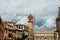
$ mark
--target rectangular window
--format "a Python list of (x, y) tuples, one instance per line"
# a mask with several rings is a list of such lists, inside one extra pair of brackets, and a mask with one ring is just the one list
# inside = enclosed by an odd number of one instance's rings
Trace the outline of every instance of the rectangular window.
[(23, 29), (28, 30), (28, 27), (26, 26), (23, 27), (25, 28)]
[(19, 29), (23, 29), (23, 26), (19, 26)]

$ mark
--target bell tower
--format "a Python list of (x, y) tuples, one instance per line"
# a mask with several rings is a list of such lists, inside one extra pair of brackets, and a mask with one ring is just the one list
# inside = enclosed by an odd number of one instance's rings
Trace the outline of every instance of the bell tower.
[(57, 30), (56, 30), (58, 33), (58, 40), (60, 40), (60, 6), (59, 9), (58, 16), (56, 20), (56, 24)]
[(34, 19), (33, 15), (30, 14), (28, 17), (28, 24), (29, 30), (28, 28), (29, 34), (29, 40), (33, 40), (33, 29), (34, 23)]
[(33, 21), (33, 16), (30, 14), (28, 17), (28, 27), (31, 29), (33, 29), (33, 25), (34, 19)]

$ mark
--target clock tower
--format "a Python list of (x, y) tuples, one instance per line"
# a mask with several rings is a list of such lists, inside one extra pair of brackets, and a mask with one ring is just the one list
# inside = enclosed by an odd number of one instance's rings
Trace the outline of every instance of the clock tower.
[(29, 40), (33, 40), (33, 29), (34, 23), (34, 19), (33, 15), (30, 14), (28, 17), (28, 24), (29, 30), (28, 28), (29, 34)]
[(31, 29), (33, 29), (33, 16), (30, 14), (28, 17), (28, 27)]
[(60, 6), (59, 9), (58, 16), (56, 20), (56, 24), (58, 35), (58, 40), (60, 40)]

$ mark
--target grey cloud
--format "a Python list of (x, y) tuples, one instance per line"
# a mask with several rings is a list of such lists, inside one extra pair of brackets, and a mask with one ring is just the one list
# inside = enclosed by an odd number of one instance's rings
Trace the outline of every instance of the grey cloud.
[[(44, 25), (42, 24), (44, 24), (44, 21), (46, 21), (46, 20), (45, 16), (53, 16), (57, 17), (58, 12), (58, 8), (60, 5), (60, 1), (59, 0), (53, 1), (55, 0), (0, 0), (0, 14), (2, 17), (2, 19), (8, 21), (9, 19), (16, 22), (21, 20), (17, 19), (18, 16), (26, 16), (31, 13), (31, 14), (35, 15), (35, 20), (36, 24), (34, 25), (41, 26), (38, 24)], [(42, 19), (43, 21), (42, 23), (41, 21)], [(53, 17), (53, 19), (54, 19), (54, 18)], [(40, 22), (41, 23), (39, 23), (39, 22)], [(54, 25), (54, 24), (53, 23), (53, 25)], [(44, 20), (44, 19), (45, 19), (45, 20)]]

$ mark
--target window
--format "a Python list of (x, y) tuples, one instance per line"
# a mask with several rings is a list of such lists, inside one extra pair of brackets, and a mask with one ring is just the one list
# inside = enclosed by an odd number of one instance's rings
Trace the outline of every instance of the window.
[(28, 30), (28, 27), (26, 26), (23, 27), (25, 28), (23, 29)]
[(17, 30), (19, 27), (20, 26), (16, 26)]
[(44, 39), (47, 40), (46, 36)]
[(23, 26), (19, 26), (19, 29), (23, 29)]
[(13, 22), (11, 25), (13, 26)]
[(8, 35), (9, 38), (13, 38), (13, 35), (11, 34)]

